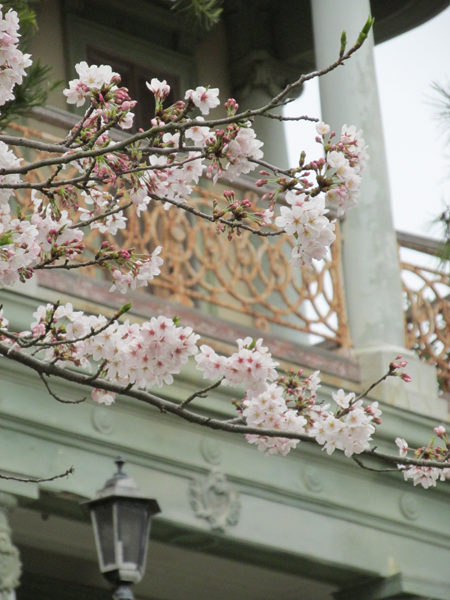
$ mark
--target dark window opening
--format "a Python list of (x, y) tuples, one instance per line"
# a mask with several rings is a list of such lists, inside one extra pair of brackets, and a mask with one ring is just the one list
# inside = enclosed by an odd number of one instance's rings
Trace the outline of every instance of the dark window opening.
[(168, 107), (179, 99), (179, 77), (164, 71), (164, 70), (145, 67), (96, 48), (87, 47), (87, 61), (89, 65), (94, 64), (99, 65), (103, 64), (111, 66), (114, 71), (120, 74), (121, 78), (121, 85), (129, 89), (129, 94), (132, 100), (137, 100), (137, 104), (134, 110), (135, 115), (133, 128), (127, 131), (136, 132), (139, 128), (148, 129), (151, 125), (151, 120), (154, 116), (155, 112), (155, 105), (154, 96), (146, 86), (146, 82), (150, 83), (152, 78), (156, 78), (160, 80), (166, 80), (171, 89), (170, 93), (164, 102), (164, 106)]

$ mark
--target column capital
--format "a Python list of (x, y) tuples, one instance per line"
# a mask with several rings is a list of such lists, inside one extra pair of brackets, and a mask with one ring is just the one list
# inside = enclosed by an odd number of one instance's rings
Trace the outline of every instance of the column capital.
[[(258, 89), (263, 90), (266, 94), (272, 98), (282, 91), (287, 85), (299, 78), (300, 74), (299, 69), (294, 66), (282, 61), (275, 59), (266, 49), (256, 49), (240, 60), (233, 63), (230, 68), (233, 90), (240, 101), (245, 101), (254, 89)], [(296, 97), (300, 95), (302, 90), (301, 88), (296, 88), (291, 95)]]

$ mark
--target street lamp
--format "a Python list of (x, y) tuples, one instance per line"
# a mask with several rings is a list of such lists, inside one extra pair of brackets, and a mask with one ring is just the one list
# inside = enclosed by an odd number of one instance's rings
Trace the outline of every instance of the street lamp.
[(100, 569), (105, 578), (115, 587), (113, 598), (117, 600), (134, 600), (131, 585), (141, 582), (145, 569), (151, 518), (160, 511), (157, 501), (149, 498), (142, 494), (133, 479), (126, 475), (122, 470), (126, 461), (119, 456), (115, 461), (118, 469), (114, 475), (96, 495), (94, 499), (83, 503), (88, 506), (91, 514)]

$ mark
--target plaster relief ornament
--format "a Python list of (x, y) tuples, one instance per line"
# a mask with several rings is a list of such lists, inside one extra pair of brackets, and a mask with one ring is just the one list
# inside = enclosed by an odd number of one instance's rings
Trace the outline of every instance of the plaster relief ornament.
[(104, 407), (97, 406), (93, 408), (91, 415), (91, 419), (93, 427), (99, 432), (105, 435), (109, 435), (112, 434), (115, 428), (115, 423), (114, 419), (113, 414)]
[(219, 469), (215, 469), (205, 476), (200, 476), (190, 482), (189, 489), (189, 498), (190, 504), (196, 516), (207, 520), (212, 530), (222, 532), (224, 532), (227, 526), (232, 526), (237, 524), (239, 519), (241, 508), (241, 504), (239, 494), (228, 482), (225, 475)]
[(322, 491), (324, 487), (324, 482), (320, 470), (315, 467), (307, 466), (302, 472), (301, 476), (307, 489), (313, 492), (318, 493)]
[(218, 465), (221, 461), (222, 455), (221, 450), (215, 439), (209, 438), (203, 438), (200, 445), (201, 452), (204, 459), (211, 464)]
[[(257, 237), (290, 236), (292, 251), (289, 263), (278, 266), (280, 279), (287, 268), (306, 268), (325, 257), (336, 236), (330, 207), (341, 215), (356, 205), (363, 172), (369, 158), (361, 130), (344, 124), (338, 134), (314, 117), (298, 117), (316, 123), (318, 159), (307, 159), (303, 151), (296, 167), (286, 170), (263, 161), (263, 144), (253, 128), (255, 119), (271, 118), (306, 82), (342, 66), (364, 43), (374, 22), (370, 17), (349, 50), (344, 33), (335, 62), (323, 69), (306, 74), (284, 88), (265, 106), (241, 112), (235, 99), (229, 98), (222, 105), (218, 89), (203, 85), (187, 91), (184, 98), (167, 107), (170, 85), (153, 77), (146, 87), (155, 100), (155, 114), (149, 115), (151, 126), (116, 143), (108, 133), (115, 127), (131, 129), (136, 104), (109, 65), (76, 64), (77, 76), (64, 91), (68, 103), (87, 107), (83, 117), (58, 144), (0, 135), (0, 289), (33, 278), (38, 270), (104, 270), (111, 283), (110, 291), (125, 294), (147, 285), (160, 275), (171, 242), (138, 253), (134, 247), (119, 247), (135, 217), (158, 206), (201, 220), (218, 235), (240, 238), (242, 231)], [(361, 457), (375, 457), (403, 470), (404, 478), (427, 488), (450, 476), (450, 443), (443, 425), (434, 429), (440, 445), (432, 440), (426, 448), (410, 449), (406, 441), (398, 437), (399, 456), (382, 453), (370, 443), (382, 419), (378, 403), (364, 402), (373, 386), (392, 376), (411, 381), (400, 355), (392, 361), (382, 379), (358, 396), (339, 389), (332, 394), (332, 404), (318, 401), (319, 371), (303, 377), (302, 371), (279, 374), (279, 365), (262, 339), (237, 339), (235, 350), (226, 357), (207, 344), (198, 345), (200, 336), (176, 317), (149, 315), (145, 322), (122, 318), (132, 307), (128, 302), (110, 316), (83, 313), (70, 303), (39, 305), (27, 330), (11, 330), (7, 316), (0, 307), (0, 355), (36, 372), (54, 400), (67, 404), (86, 400), (63, 401), (51, 388), (51, 381), (58, 378), (90, 389), (92, 401), (104, 409), (125, 396), (203, 427), (242, 435), (263, 454), (285, 456), (304, 442), (314, 442), (330, 455), (337, 451), (364, 467)], [(190, 501), (196, 513), (218, 531), (237, 522), (240, 508), (239, 496), (218, 470), (190, 485)], [(14, 98), (14, 87), (21, 82), (32, 60), (19, 50), (19, 20), (14, 10), (3, 13), (0, 6), (0, 107)], [(258, 169), (262, 177), (255, 184), (268, 190), (260, 197), (238, 199), (232, 189), (215, 196), (203, 211), (189, 199), (201, 177), (232, 180)], [(236, 389), (235, 418), (211, 418), (190, 402), (205, 397), (220, 385)], [(196, 368), (209, 383), (183, 400), (170, 400), (171, 394), (157, 389), (171, 384), (188, 363)], [(259, 245), (240, 246), (237, 257), (250, 271)], [(92, 425), (107, 435), (111, 428), (111, 422), (96, 410)], [(48, 158), (27, 162), (16, 156), (23, 146)], [(209, 241), (204, 248), (219, 271), (221, 255)], [(14, 551), (3, 533), (4, 560), (14, 562)], [(221, 457), (210, 449), (203, 454), (214, 465)], [(98, 245), (89, 248), (88, 231), (94, 231)], [(320, 487), (314, 475), (308, 479), (310, 486)], [(205, 119), (213, 109), (218, 116), (213, 120)], [(184, 235), (174, 228), (172, 240)], [(24, 191), (28, 201), (19, 202)]]
[(405, 493), (401, 495), (399, 502), (400, 508), (402, 513), (407, 519), (414, 520), (418, 519), (419, 515), (419, 507), (416, 499), (411, 493)]

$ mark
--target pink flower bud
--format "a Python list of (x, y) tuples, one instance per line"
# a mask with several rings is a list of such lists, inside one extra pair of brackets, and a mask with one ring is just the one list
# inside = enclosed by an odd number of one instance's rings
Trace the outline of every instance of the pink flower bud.
[(434, 431), (437, 436), (442, 439), (446, 436), (446, 430), (443, 426), (439, 426), (435, 428), (434, 427)]
[(403, 381), (407, 382), (411, 382), (412, 380), (411, 376), (406, 373), (401, 373), (400, 376)]

